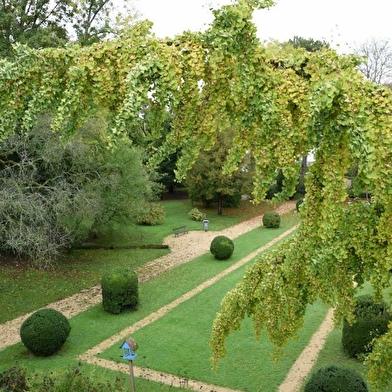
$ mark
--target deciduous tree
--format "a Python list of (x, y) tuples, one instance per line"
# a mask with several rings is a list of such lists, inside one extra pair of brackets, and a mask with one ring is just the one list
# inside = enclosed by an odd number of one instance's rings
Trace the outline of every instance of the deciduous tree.
[(102, 141), (100, 133), (103, 124), (98, 118), (92, 119), (73, 137), (66, 141), (62, 141), (59, 135), (53, 134), (48, 125), (50, 116), (41, 116), (38, 125), (26, 134), (13, 134), (0, 145), (0, 197), (0, 246), (2, 250), (10, 251), (26, 259), (37, 267), (44, 268), (52, 264), (62, 252), (86, 240), (91, 232), (98, 233), (105, 232), (113, 228), (137, 222), (137, 217), (147, 208), (146, 201), (156, 198), (154, 186), (142, 161), (142, 155), (136, 148), (124, 143), (115, 152), (108, 150)]
[(232, 133), (228, 130), (224, 130), (219, 134), (215, 145), (210, 150), (200, 152), (199, 156), (194, 164), (186, 176), (186, 185), (190, 196), (193, 201), (201, 201), (205, 206), (209, 206), (213, 203), (217, 203), (217, 210), (218, 214), (222, 214), (224, 204), (235, 207), (239, 205), (243, 193), (251, 192), (251, 186), (248, 184), (252, 182), (253, 174), (253, 167), (249, 156), (245, 154), (241, 167), (231, 174), (224, 173), (222, 170), (229, 150), (231, 146), (231, 140)]
[(356, 48), (355, 53), (359, 56), (361, 56), (363, 60), (359, 66), (359, 70), (364, 74), (366, 78), (377, 84), (390, 84), (392, 81), (392, 48), (388, 40), (376, 40), (374, 38), (363, 43)]

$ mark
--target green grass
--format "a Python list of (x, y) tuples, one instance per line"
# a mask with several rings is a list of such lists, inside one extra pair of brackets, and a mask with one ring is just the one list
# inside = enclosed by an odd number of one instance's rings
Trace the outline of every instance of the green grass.
[[(325, 316), (327, 309), (321, 302), (309, 306), (303, 330), (299, 333), (298, 340), (291, 342), (285, 350), (285, 354), (277, 364), (273, 362), (272, 357), (275, 351), (265, 335), (258, 343), (254, 338), (251, 322), (248, 318), (242, 325), (242, 330), (230, 336), (227, 343), (228, 353), (227, 358), (221, 361), (219, 368), (216, 372), (211, 371), (209, 340), (211, 332), (211, 326), (223, 295), (232, 288), (243, 277), (244, 267), (210, 287), (171, 311), (163, 317), (132, 335), (139, 344), (139, 356), (135, 363), (140, 366), (218, 385), (241, 390), (271, 392), (275, 390), (284, 379), (296, 358), (301, 352)], [(105, 358), (118, 360), (118, 349), (119, 343), (103, 354)]]
[[(0, 259), (1, 270), (0, 275), (0, 323), (4, 322), (76, 293), (83, 289), (99, 284), (102, 276), (110, 266), (126, 266), (135, 268), (168, 253), (168, 250), (145, 249), (86, 250), (76, 250), (65, 256), (48, 271), (29, 269), (23, 262), (15, 260)], [(161, 225), (155, 226), (131, 226), (121, 231), (121, 235), (117, 232), (108, 233), (95, 239), (95, 244), (110, 244), (116, 246), (161, 244), (165, 237), (172, 234), (172, 228), (180, 224), (186, 224), (189, 230), (202, 230), (202, 222), (192, 221), (187, 215), (192, 206), (189, 200), (163, 202), (166, 212), (165, 222)], [(214, 210), (205, 210), (210, 221), (210, 230), (221, 230), (248, 218), (262, 213), (271, 208), (266, 203), (256, 206), (244, 201), (239, 209), (224, 209), (224, 215), (218, 216)]]
[[(304, 327), (299, 333), (298, 339), (288, 345), (278, 363), (271, 360), (274, 349), (265, 335), (258, 343), (254, 338), (251, 320), (245, 320), (241, 331), (230, 335), (227, 345), (228, 357), (221, 361), (217, 373), (211, 370), (209, 341), (212, 322), (222, 298), (243, 276), (246, 266), (239, 269), (169, 312), (163, 317), (133, 334), (139, 345), (138, 355), (135, 365), (230, 388), (251, 391), (275, 391), (325, 316), (327, 309), (322, 303), (318, 302), (308, 307)], [(268, 242), (298, 222), (298, 217), (296, 213), (283, 217), (280, 229), (267, 229), (260, 227), (235, 239), (235, 252), (229, 260), (217, 261), (208, 253), (190, 262), (182, 265), (140, 285), (139, 289), (141, 301), (138, 311), (114, 316), (103, 311), (100, 304), (70, 319), (72, 328), (71, 335), (59, 353), (49, 358), (37, 358), (30, 354), (20, 342), (0, 352), (0, 371), (8, 368), (17, 363), (39, 374), (58, 374), (79, 365), (77, 357), (90, 348), (147, 316), (220, 272)], [(25, 274), (24, 284), (33, 298), (29, 306), (36, 306), (35, 291), (40, 298), (40, 290), (62, 297), (58, 287), (67, 287), (70, 291), (77, 287), (87, 286), (104, 272), (108, 265), (140, 265), (166, 252), (162, 250), (128, 250), (94, 251), (80, 250), (72, 254), (53, 271), (43, 274), (49, 278), (42, 281), (42, 271), (29, 270), (13, 266), (14, 280), (20, 278), (19, 271)], [(347, 359), (340, 349), (340, 329), (335, 329), (328, 338), (327, 343), (318, 360), (315, 369), (331, 363), (340, 363), (353, 368), (364, 375), (365, 369), (360, 362)], [(136, 378), (137, 391), (164, 391), (171, 387)], [(99, 374), (102, 380), (114, 379), (117, 373), (84, 364), (80, 368), (90, 374)], [(119, 341), (100, 356), (122, 363)], [(176, 211), (180, 211), (178, 202), (173, 202)], [(128, 377), (121, 375), (126, 385)], [(242, 220), (244, 216), (229, 219)], [(62, 280), (68, 284), (63, 286)]]
[(158, 257), (168, 253), (168, 250), (97, 250), (95, 251), (76, 251), (49, 271), (30, 269), (22, 265), (14, 263), (2, 268), (0, 276), (0, 323), (4, 322), (71, 295), (83, 289), (99, 284), (101, 277), (108, 268), (114, 266), (127, 266), (134, 268)]
[[(244, 266), (169, 312), (158, 320), (133, 334), (139, 345), (138, 356), (134, 365), (150, 367), (157, 370), (228, 387), (250, 391), (274, 391), (283, 380), (291, 366), (318, 327), (326, 312), (326, 308), (320, 301), (308, 307), (304, 328), (300, 332), (297, 340), (290, 343), (277, 364), (270, 359), (273, 348), (265, 335), (259, 342), (255, 341), (250, 320), (245, 320), (241, 331), (231, 335), (228, 340), (228, 358), (221, 361), (217, 372), (211, 372), (209, 341), (212, 321), (223, 297), (242, 277), (246, 267)], [(18, 363), (39, 375), (58, 374), (79, 365), (77, 357), (92, 347), (164, 306), (260, 247), (296, 223), (298, 218), (296, 213), (283, 217), (280, 229), (267, 229), (260, 227), (235, 239), (235, 252), (229, 260), (217, 261), (208, 253), (140, 285), (140, 307), (136, 312), (113, 315), (104, 312), (100, 304), (70, 319), (72, 328), (71, 335), (59, 353), (49, 358), (39, 358), (32, 356), (20, 342), (0, 352), (0, 372)], [(167, 250), (117, 250), (77, 250), (63, 258), (53, 271), (38, 271), (29, 269), (14, 261), (3, 263), (0, 278), (0, 322), (38, 308), (55, 300), (63, 298), (99, 282), (102, 275), (109, 266), (126, 265), (134, 268), (167, 253)], [(180, 224), (186, 224), (190, 230), (202, 230), (202, 222), (192, 222), (187, 215), (191, 207), (188, 200), (164, 202), (167, 213), (165, 224), (154, 227), (130, 227), (123, 237), (111, 235), (97, 239), (97, 243), (110, 242), (110, 238), (116, 238), (116, 245), (130, 245), (133, 240), (139, 244), (158, 244), (165, 237), (172, 234), (172, 228)], [(363, 374), (366, 370), (361, 362), (348, 359), (341, 350), (341, 329), (335, 329), (328, 338), (314, 369), (333, 363), (351, 367)], [(255, 215), (270, 210), (269, 206), (253, 207), (249, 205), (237, 210), (226, 210), (224, 216), (217, 216), (214, 210), (206, 210), (211, 230), (220, 230)], [(174, 387), (136, 378), (136, 387), (139, 392), (166, 391)], [(115, 378), (118, 373), (82, 363), (81, 369), (105, 381)], [(119, 342), (100, 355), (115, 361), (122, 361)], [(127, 385), (127, 375), (120, 375)]]
[[(333, 330), (327, 337), (324, 347), (320, 352), (316, 362), (312, 370), (314, 372), (321, 368), (333, 365), (346, 367), (356, 371), (363, 376), (366, 382), (366, 374), (368, 369), (362, 361), (354, 359), (348, 357), (343, 350), (341, 341), (342, 337), (342, 327), (340, 326), (333, 329)], [(358, 295), (365, 294), (372, 294), (371, 284), (365, 283)], [(370, 392), (376, 392), (369, 383), (366, 383)], [(385, 300), (389, 297), (391, 290), (390, 290), (385, 293)], [(310, 373), (307, 379), (309, 379)]]
[[(77, 364), (76, 358), (86, 350), (130, 325), (177, 298), (234, 263), (253, 250), (261, 246), (297, 222), (297, 218), (292, 216), (284, 220), (281, 228), (276, 230), (269, 230), (262, 228), (258, 228), (247, 234), (235, 239), (236, 249), (232, 258), (224, 262), (220, 262), (213, 259), (212, 255), (208, 254), (202, 256), (189, 263), (182, 265), (140, 285), (140, 292), (141, 304), (137, 312), (127, 313), (114, 316), (103, 311), (101, 305), (97, 305), (90, 309), (70, 319), (72, 329), (70, 337), (59, 353), (49, 358), (36, 358), (27, 351), (21, 343), (7, 348), (0, 353), (0, 370), (6, 369), (16, 363), (40, 373), (55, 372)], [(226, 288), (220, 288), (220, 296), (222, 297)], [(117, 358), (121, 355), (120, 350), (116, 346)], [(228, 287), (235, 283), (227, 281)], [(239, 279), (241, 274), (235, 279)]]

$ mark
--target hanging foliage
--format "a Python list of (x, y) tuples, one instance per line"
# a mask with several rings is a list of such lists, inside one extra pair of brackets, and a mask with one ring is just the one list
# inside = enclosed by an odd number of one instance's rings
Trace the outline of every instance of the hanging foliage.
[[(176, 171), (178, 179), (182, 179), (201, 151), (210, 149), (215, 143), (219, 132), (230, 127), (234, 135), (223, 169), (226, 174), (235, 171), (247, 153), (255, 160), (254, 200), (261, 201), (280, 168), (285, 178), (283, 192), (278, 196), (283, 199), (293, 194), (302, 157), (312, 151), (316, 159), (306, 177), (306, 199), (301, 208), (302, 223), (295, 237), (261, 258), (249, 269), (240, 284), (226, 296), (214, 323), (211, 343), (214, 365), (225, 355), (225, 338), (239, 327), (245, 317), (253, 317), (256, 335), (265, 329), (273, 343), (282, 346), (301, 327), (307, 304), (319, 297), (335, 309), (336, 321), (351, 314), (356, 293), (364, 281), (370, 281), (377, 297), (390, 283), (392, 228), (392, 107), (391, 92), (364, 79), (357, 70), (358, 59), (353, 56), (341, 56), (327, 48), (311, 53), (301, 49), (265, 48), (257, 39), (255, 26), (251, 21), (254, 9), (272, 6), (272, 1), (239, 0), (214, 11), (214, 23), (203, 33), (186, 32), (171, 39), (159, 39), (151, 34), (149, 22), (140, 23), (120, 39), (100, 43), (87, 47), (70, 46), (65, 49), (31, 50), (21, 46), (13, 64), (3, 59), (0, 63), (0, 134), (3, 139), (11, 133), (30, 129), (39, 114), (49, 110), (55, 113), (52, 129), (67, 138), (94, 111), (105, 109), (108, 125), (106, 135), (108, 145), (113, 147), (124, 138), (140, 140), (140, 113), (148, 106), (151, 121), (150, 138), (159, 138), (161, 125), (170, 111), (173, 119), (171, 131), (149, 162), (154, 165), (180, 148), (181, 152)], [(379, 391), (392, 376), (392, 362), (384, 360), (390, 357), (390, 333), (382, 340), (387, 343), (376, 345), (371, 361), (384, 376), (371, 377)], [(358, 175), (372, 197), (370, 201), (347, 204), (344, 175), (353, 163), (358, 164)]]

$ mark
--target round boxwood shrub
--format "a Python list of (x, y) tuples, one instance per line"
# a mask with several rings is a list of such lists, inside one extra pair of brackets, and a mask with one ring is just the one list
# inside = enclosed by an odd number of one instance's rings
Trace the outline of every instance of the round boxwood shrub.
[(124, 311), (137, 309), (139, 300), (138, 289), (138, 279), (136, 274), (132, 269), (124, 267), (117, 267), (109, 271), (102, 277), (101, 282), (103, 305), (104, 310), (110, 313), (117, 314)]
[(350, 325), (346, 319), (343, 321), (342, 336), (342, 345), (345, 352), (351, 357), (357, 357), (371, 352), (372, 348), (371, 343), (373, 339), (378, 337), (387, 332), (391, 316), (388, 312), (388, 307), (385, 301), (381, 301), (380, 303), (375, 303), (374, 298), (370, 295), (363, 295), (356, 298), (356, 303), (354, 312), (355, 318), (354, 324)]
[(313, 374), (305, 385), (304, 392), (367, 392), (368, 390), (365, 382), (360, 374), (351, 369), (333, 365), (326, 367), (320, 369)]
[(37, 356), (47, 357), (57, 352), (63, 345), (67, 339), (70, 333), (71, 327), (67, 318), (60, 312), (54, 309), (46, 308), (37, 311), (27, 318), (22, 324), (20, 330), (20, 336), (23, 343), (27, 348), (30, 351)]
[(263, 225), (268, 228), (279, 228), (281, 220), (280, 215), (275, 211), (269, 211), (264, 214), (262, 218)]
[(234, 249), (234, 244), (232, 240), (225, 236), (222, 235), (215, 237), (212, 241), (210, 245), (210, 251), (214, 256), (216, 259), (221, 260), (225, 260), (229, 258), (230, 258), (233, 253)]

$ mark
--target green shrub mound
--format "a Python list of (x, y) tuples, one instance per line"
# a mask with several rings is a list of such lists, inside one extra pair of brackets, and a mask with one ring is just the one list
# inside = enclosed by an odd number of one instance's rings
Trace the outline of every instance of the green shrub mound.
[(388, 312), (388, 307), (385, 301), (381, 301), (380, 303), (375, 303), (373, 297), (370, 295), (364, 295), (357, 297), (354, 313), (355, 321), (351, 326), (346, 319), (343, 321), (342, 336), (342, 342), (343, 350), (351, 357), (358, 357), (362, 355), (367, 354), (372, 351), (372, 340), (387, 332), (391, 316)]
[(351, 369), (333, 365), (326, 367), (320, 369), (313, 374), (305, 385), (304, 392), (367, 392), (368, 390), (365, 382), (360, 374)]
[(136, 310), (139, 302), (138, 287), (138, 277), (132, 269), (124, 267), (118, 267), (112, 269), (103, 276), (101, 282), (103, 305), (103, 309), (109, 313), (118, 314), (124, 311), (132, 310)]
[(164, 207), (161, 203), (151, 202), (147, 204), (145, 211), (141, 212), (137, 215), (137, 223), (140, 225), (150, 226), (154, 226), (159, 225), (163, 223), (165, 218), (165, 211)]
[(202, 212), (197, 208), (192, 208), (188, 214), (191, 220), (197, 221), (201, 221), (205, 219), (206, 218), (206, 214)]
[(262, 219), (263, 225), (267, 228), (279, 228), (281, 220), (280, 215), (275, 211), (269, 211), (264, 214)]
[(234, 244), (232, 240), (225, 236), (222, 235), (215, 237), (212, 241), (210, 245), (210, 251), (214, 256), (216, 259), (221, 260), (225, 260), (229, 258), (230, 258), (233, 253), (234, 249)]
[(60, 312), (54, 309), (47, 308), (39, 310), (34, 313), (25, 320), (21, 326), (20, 331), (20, 336), (23, 343), (27, 349), (37, 356), (47, 357), (57, 352), (63, 345), (67, 339), (70, 333), (71, 327), (67, 318)]

